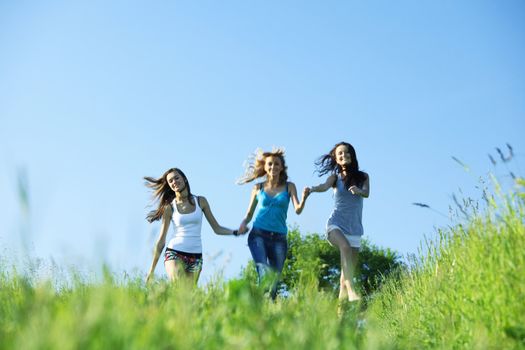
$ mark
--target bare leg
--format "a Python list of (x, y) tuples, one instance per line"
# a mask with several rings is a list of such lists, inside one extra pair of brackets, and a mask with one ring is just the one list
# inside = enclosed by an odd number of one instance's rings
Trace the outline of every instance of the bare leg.
[(360, 299), (354, 288), (353, 283), (354, 274), (357, 263), (358, 248), (352, 248), (349, 243), (340, 230), (336, 229), (328, 232), (328, 240), (335, 246), (339, 248), (341, 256), (341, 284), (339, 297), (343, 299), (345, 290), (349, 301), (352, 301)]
[(201, 270), (194, 272), (185, 272), (185, 275), (188, 280), (191, 281), (193, 286), (197, 285), (197, 284), (200, 274)]
[(175, 260), (169, 260), (165, 262), (165, 264), (166, 272), (168, 276), (168, 279), (173, 282), (174, 281), (178, 280), (181, 276), (182, 272), (184, 271), (182, 266), (179, 264), (177, 264)]
[[(343, 299), (347, 297), (348, 293), (345, 283), (344, 271), (341, 269), (340, 283), (339, 298), (339, 299)], [(342, 257), (341, 255), (341, 266), (343, 266)]]
[(188, 272), (184, 270), (183, 264), (174, 260), (169, 260), (165, 262), (165, 266), (166, 270), (169, 280), (173, 282), (176, 281), (181, 281), (188, 284), (188, 285), (192, 286), (196, 285), (201, 271), (195, 272)]
[(353, 287), (351, 291), (349, 291), (349, 300), (351, 301), (358, 300), (361, 298), (357, 293), (356, 289), (354, 285), (353, 279), (355, 275), (355, 270), (357, 265), (358, 259), (359, 249), (351, 246), (350, 251), (350, 266), (352, 279), (349, 279)]

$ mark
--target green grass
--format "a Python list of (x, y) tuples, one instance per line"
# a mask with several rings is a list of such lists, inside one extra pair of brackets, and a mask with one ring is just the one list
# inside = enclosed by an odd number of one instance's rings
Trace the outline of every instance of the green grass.
[(426, 253), (412, 263), (412, 268), (396, 283), (389, 281), (374, 300), (368, 311), (370, 338), (375, 337), (375, 346), (401, 348), (457, 348), (504, 349), (525, 348), (525, 207), (522, 192), (502, 197), (498, 204), (492, 197), (489, 201), (489, 210), (483, 214), (476, 213), (465, 223), (440, 232), (437, 240), (428, 242)]
[(116, 348), (141, 349), (274, 349), (285, 347), (291, 349), (328, 349), (353, 348), (353, 344), (359, 344), (359, 335), (356, 329), (356, 319), (350, 316), (341, 318), (336, 317), (337, 304), (331, 295), (306, 290), (292, 297), (272, 302), (256, 287), (242, 280), (235, 280), (192, 291), (188, 288), (159, 281), (147, 287), (138, 279), (118, 283), (108, 274), (103, 282), (93, 283), (75, 282), (71, 287), (58, 290), (50, 283), (34, 283), (20, 276), (4, 274), (1, 279), (0, 296), (0, 348), (5, 349), (112, 349)]
[(338, 305), (332, 293), (319, 292), (315, 277), (301, 279), (287, 298), (278, 298), (274, 303), (246, 277), (225, 282), (217, 281), (202, 288), (193, 289), (159, 280), (147, 287), (139, 277), (119, 278), (106, 270), (101, 280), (93, 281), (74, 273), (67, 277), (61, 272), (44, 281), (30, 273), (20, 274), (3, 261), (0, 267), (0, 349), (340, 349), (481, 348), (525, 348), (525, 208), (523, 191), (518, 191), (497, 202), (491, 198), (486, 214), (475, 213), (464, 223), (439, 232), (438, 239), (428, 242), (425, 253), (411, 263), (411, 268), (400, 277), (387, 280), (380, 291), (368, 300), (368, 309), (358, 305), (345, 305), (346, 311), (341, 318), (337, 314)]

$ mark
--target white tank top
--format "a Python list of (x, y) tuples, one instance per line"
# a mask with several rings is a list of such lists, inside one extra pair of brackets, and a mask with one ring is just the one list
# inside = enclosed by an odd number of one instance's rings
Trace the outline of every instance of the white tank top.
[(193, 196), (195, 204), (195, 209), (193, 212), (186, 214), (179, 214), (175, 200), (175, 198), (172, 203), (173, 212), (171, 220), (174, 232), (166, 247), (176, 250), (188, 253), (202, 253), (201, 229), (203, 212), (199, 206), (197, 196)]

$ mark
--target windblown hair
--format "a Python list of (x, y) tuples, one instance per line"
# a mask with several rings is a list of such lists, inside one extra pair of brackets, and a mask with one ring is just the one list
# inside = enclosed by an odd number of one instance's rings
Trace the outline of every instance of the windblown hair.
[(170, 205), (176, 196), (175, 192), (170, 187), (167, 181), (167, 177), (169, 173), (176, 172), (183, 178), (188, 194), (188, 199), (192, 205), (194, 204), (189, 183), (185, 174), (179, 168), (169, 168), (160, 178), (144, 177), (145, 185), (151, 189), (153, 193), (153, 200), (159, 202), (157, 209), (149, 212), (146, 218), (150, 223), (161, 219), (164, 214), (165, 208)]
[(285, 153), (283, 148), (275, 148), (270, 152), (264, 152), (260, 149), (258, 149), (250, 156), (248, 160), (245, 164), (245, 174), (236, 182), (239, 184), (245, 184), (262, 177), (266, 177), (266, 173), (264, 168), (265, 164), (267, 158), (272, 156), (280, 158), (283, 168), (279, 177), (279, 186), (284, 184), (288, 181), (287, 168), (284, 156)]
[(351, 164), (346, 170), (346, 176), (342, 179), (345, 184), (345, 187), (348, 188), (353, 185), (361, 187), (366, 179), (365, 173), (359, 170), (359, 167), (355, 149), (351, 144), (344, 142), (340, 142), (333, 147), (328, 154), (323, 155), (315, 162), (316, 168), (316, 172), (321, 176), (330, 173), (338, 175), (342, 174), (343, 170), (341, 166), (337, 164), (335, 151), (338, 146), (345, 145), (349, 151), (351, 159)]

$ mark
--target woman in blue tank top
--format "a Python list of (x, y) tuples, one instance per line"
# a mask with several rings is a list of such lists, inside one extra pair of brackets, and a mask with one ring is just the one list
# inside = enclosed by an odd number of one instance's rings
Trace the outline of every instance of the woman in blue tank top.
[(341, 257), (341, 273), (339, 298), (343, 300), (346, 296), (350, 302), (360, 298), (353, 284), (354, 273), (357, 263), (360, 244), (360, 239), (363, 234), (362, 219), (363, 198), (369, 198), (369, 175), (359, 170), (355, 149), (349, 143), (341, 142), (334, 146), (330, 152), (322, 157), (316, 162), (317, 170), (320, 176), (330, 173), (325, 183), (305, 189), (306, 193), (315, 192), (324, 192), (332, 187), (334, 191), (334, 209), (327, 223), (326, 233), (328, 241), (339, 249)]
[(251, 220), (258, 203), (259, 209), (248, 238), (248, 244), (256, 266), (259, 283), (269, 269), (275, 272), (277, 277), (273, 282), (270, 293), (272, 298), (276, 297), (278, 280), (283, 268), (287, 252), (287, 226), (286, 222), (289, 203), (291, 198), (297, 215), (301, 213), (304, 207), (305, 199), (305, 191), (301, 201), (298, 200), (296, 187), (292, 182), (288, 182), (287, 168), (285, 162), (283, 150), (279, 149), (270, 152), (259, 152), (248, 166), (245, 176), (239, 180), (239, 184), (244, 184), (260, 178), (266, 178), (263, 182), (257, 183), (252, 190), (247, 213), (239, 228), (239, 233), (246, 233), (248, 229), (247, 225)]

